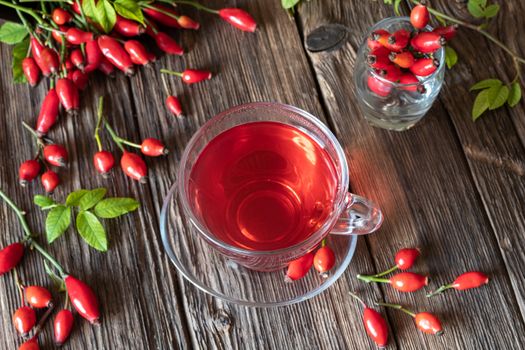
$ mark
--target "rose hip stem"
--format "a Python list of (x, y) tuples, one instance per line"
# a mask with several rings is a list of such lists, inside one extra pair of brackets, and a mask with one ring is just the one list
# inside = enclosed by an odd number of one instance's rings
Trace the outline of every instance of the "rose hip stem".
[(399, 250), (396, 254), (394, 258), (396, 265), (389, 269), (377, 274), (376, 274), (371, 277), (381, 277), (391, 273), (399, 269), (404, 270), (411, 268), (420, 254), (420, 250), (417, 248), (404, 248)]
[(457, 290), (464, 290), (481, 287), (489, 282), (489, 277), (484, 273), (477, 271), (469, 271), (471, 272), (466, 272), (458, 276), (452, 283), (444, 285), (440, 287), (435, 291), (428, 294), (427, 293), (427, 297), (431, 297), (440, 294), (446, 290), (453, 288)]
[(141, 145), (131, 142), (118, 136), (114, 130), (109, 124), (106, 120), (103, 120), (104, 124), (110, 135), (113, 140), (122, 151), (125, 152), (125, 150), (123, 146), (123, 144), (132, 147), (140, 149)]
[(31, 231), (29, 227), (25, 218), (25, 212), (18, 208), (14, 202), (0, 189), (0, 197), (10, 206), (17, 216), (22, 227), (26, 235), (25, 234), (24, 240), (30, 242), (31, 246), (35, 248), (40, 254), (56, 268), (60, 275), (63, 279), (67, 275), (62, 266), (58, 263), (56, 259), (52, 256), (41, 246), (34, 240), (34, 236)]
[(423, 312), (415, 313), (409, 310), (402, 307), (402, 305), (385, 303), (379, 302), (375, 302), (376, 305), (381, 306), (387, 307), (399, 310), (411, 316), (415, 320), (416, 326), (419, 330), (425, 333), (429, 334), (438, 335), (438, 336), (443, 334), (443, 331), (440, 320), (433, 314), (427, 312)]
[(94, 137), (96, 141), (98, 149), (99, 152), (103, 150), (103, 148), (99, 133), (101, 126), (102, 122), (103, 108), (104, 98), (105, 97), (101, 96), (99, 98), (97, 112), (97, 123), (95, 129)]

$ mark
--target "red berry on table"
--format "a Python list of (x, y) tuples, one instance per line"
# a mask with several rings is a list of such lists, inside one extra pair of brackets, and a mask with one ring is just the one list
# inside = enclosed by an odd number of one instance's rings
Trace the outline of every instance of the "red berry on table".
[(435, 28), (435, 29), (431, 32), (444, 37), (447, 42), (451, 40), (456, 34), (457, 33), (458, 25), (451, 25), (449, 26), (444, 26)]
[(420, 58), (415, 61), (413, 65), (409, 68), (412, 73), (418, 76), (428, 76), (432, 74), (436, 71), (439, 66), (439, 62), (437, 59), (429, 58)]
[(128, 75), (134, 74), (135, 70), (131, 59), (120, 43), (115, 39), (107, 35), (101, 35), (97, 40), (99, 48), (104, 56), (116, 67)]
[(387, 82), (385, 82), (376, 77), (372, 75), (369, 75), (367, 79), (367, 85), (370, 90), (374, 93), (379, 96), (384, 97), (388, 96), (391, 93), (392, 89), (392, 85)]
[(91, 323), (96, 324), (100, 324), (100, 314), (98, 301), (93, 291), (87, 284), (80, 280), (68, 275), (64, 280), (69, 298), (72, 304), (80, 315)]
[(375, 31), (368, 37), (367, 41), (367, 45), (371, 51), (372, 50), (382, 47), (385, 47), (377, 40), (382, 36), (386, 37), (387, 39), (390, 34), (389, 32), (383, 29), (380, 29)]
[(179, 17), (178, 18), (177, 20), (180, 26), (181, 27), (185, 29), (190, 29), (197, 30), (200, 28), (200, 24), (189, 17), (184, 15), (183, 15)]
[(426, 6), (422, 5), (416, 5), (412, 10), (410, 14), (410, 21), (413, 27), (417, 29), (422, 29), (426, 27), (429, 21), (429, 12)]
[(413, 292), (418, 290), (422, 288), (428, 284), (428, 277), (418, 274), (410, 272), (403, 272), (393, 276), (389, 279), (389, 283), (393, 286), (392, 287), (402, 292)]
[(56, 85), (56, 91), (60, 102), (68, 114), (76, 114), (80, 106), (80, 103), (78, 89), (72, 80), (67, 78), (62, 78), (57, 80)]
[(112, 154), (108, 151), (99, 151), (94, 155), (93, 160), (94, 165), (96, 169), (99, 173), (103, 175), (108, 173), (114, 166), (115, 162), (115, 160)]
[(410, 51), (405, 51), (403, 52), (398, 53), (394, 52), (391, 52), (389, 56), (390, 61), (391, 61), (397, 65), (402, 68), (409, 68), (414, 64), (415, 60), (414, 56), (413, 55)]
[(56, 317), (55, 317), (53, 326), (54, 332), (54, 340), (56, 345), (60, 346), (64, 344), (68, 338), (72, 330), (74, 322), (74, 318), (72, 312), (67, 309), (63, 309), (57, 313)]
[(63, 25), (69, 22), (72, 18), (71, 14), (65, 10), (61, 8), (55, 8), (53, 11), (51, 16), (53, 21), (54, 22), (58, 25)]
[(18, 265), (22, 258), (24, 254), (24, 245), (18, 242), (10, 245), (0, 250), (0, 276), (8, 272)]
[(444, 37), (438, 34), (431, 32), (421, 32), (416, 35), (411, 39), (410, 43), (413, 48), (418, 51), (422, 53), (432, 53), (443, 47), (447, 43)]
[(49, 170), (42, 174), (41, 179), (42, 186), (43, 186), (46, 193), (53, 193), (56, 188), (60, 183), (60, 179), (57, 173), (51, 170)]
[(368, 307), (361, 298), (360, 298), (355, 294), (349, 291), (349, 295), (350, 295), (357, 300), (364, 306), (363, 319), (364, 326), (366, 331), (368, 335), (376, 344), (380, 349), (386, 346), (388, 342), (388, 328), (387, 324), (385, 320), (380, 313), (373, 309)]
[(71, 61), (78, 69), (83, 70), (84, 68), (84, 56), (81, 50), (80, 49), (76, 49), (72, 51), (71, 52), (69, 57), (71, 60)]
[(168, 154), (169, 152), (168, 150), (160, 140), (153, 138), (148, 138), (144, 140), (143, 141), (141, 145), (141, 151), (144, 155), (152, 157), (155, 157)]
[(50, 128), (56, 123), (58, 116), (59, 110), (59, 106), (60, 102), (57, 94), (55, 89), (51, 88), (48, 92), (42, 104), (37, 121), (36, 126), (36, 130), (38, 134), (43, 135), (47, 134)]
[(254, 32), (256, 29), (257, 24), (251, 15), (245, 11), (241, 9), (235, 8), (226, 8), (219, 10), (218, 15), (223, 19), (235, 27), (243, 31)]
[(52, 296), (48, 289), (40, 286), (28, 286), (24, 288), (25, 297), (28, 303), (34, 308), (46, 308), (52, 305)]
[(198, 70), (188, 69), (182, 72), (182, 79), (184, 83), (189, 84), (197, 83), (202, 81), (211, 79), (212, 75), (212, 73), (208, 71), (202, 70)]
[(36, 160), (28, 160), (21, 164), (21, 165), (19, 169), (19, 182), (21, 186), (25, 186), (28, 182), (30, 182), (36, 178), (39, 174), (41, 169), (41, 163)]
[(34, 337), (28, 340), (19, 346), (18, 350), (37, 350), (41, 349), (39, 348), (37, 336)]
[(398, 30), (388, 37), (387, 42), (383, 45), (389, 50), (398, 52), (401, 51), (407, 47), (410, 40), (411, 33), (408, 31), (404, 29), (400, 29)]
[(27, 57), (23, 59), (22, 64), (22, 68), (25, 76), (29, 84), (33, 87), (37, 85), (39, 81), (41, 72), (33, 57)]
[(66, 149), (64, 146), (56, 144), (49, 144), (44, 147), (43, 151), (44, 159), (50, 164), (54, 166), (61, 167), (65, 166), (68, 160), (68, 154)]
[(285, 279), (287, 281), (294, 281), (302, 278), (308, 273), (311, 268), (313, 264), (314, 256), (313, 252), (310, 252), (290, 262), (288, 265), (287, 271)]
[(13, 315), (12, 320), (15, 327), (18, 332), (22, 335), (27, 334), (35, 325), (37, 320), (36, 318), (36, 314), (35, 310), (27, 306), (23, 306), (18, 308)]
[(331, 270), (334, 267), (336, 259), (335, 255), (333, 251), (330, 247), (325, 245), (318, 249), (314, 256), (314, 260), (313, 264), (315, 269), (323, 276), (327, 276), (327, 272)]
[[(395, 260), (396, 265), (398, 269), (405, 270), (410, 269), (414, 264), (417, 259), (420, 255), (420, 250), (416, 248), (405, 248), (400, 250), (396, 253)], [(413, 77), (416, 79), (416, 83), (418, 82), (417, 78)]]
[(167, 34), (160, 31), (152, 35), (158, 47), (164, 52), (168, 54), (177, 55), (184, 55), (184, 49), (171, 37)]
[(73, 82), (77, 88), (79, 90), (83, 90), (86, 88), (89, 81), (88, 75), (80, 70), (75, 70), (71, 73), (70, 78), (68, 74), (68, 76)]
[(139, 65), (146, 65), (150, 62), (149, 59), (149, 54), (145, 47), (137, 40), (129, 40), (125, 43), (124, 47), (126, 51), (129, 55), (133, 63)]
[(426, 312), (422, 312), (415, 315), (415, 322), (418, 329), (427, 334), (440, 335), (444, 332), (442, 328), (441, 323), (438, 318), (434, 315), (430, 313)]
[(166, 100), (166, 104), (168, 108), (172, 114), (178, 117), (182, 115), (182, 108), (181, 104), (179, 100), (176, 96), (172, 95), (168, 96)]
[(141, 35), (145, 32), (145, 27), (140, 24), (132, 20), (123, 17), (119, 15), (117, 15), (115, 24), (113, 30), (117, 33), (127, 37), (133, 37)]
[(471, 271), (462, 274), (455, 279), (452, 283), (444, 285), (439, 288), (435, 291), (428, 294), (427, 297), (430, 297), (439, 294), (448, 289), (465, 290), (481, 287), (489, 282), (489, 277), (484, 273), (477, 271)]
[(121, 167), (125, 174), (129, 177), (140, 182), (141, 183), (145, 183), (147, 178), (147, 167), (144, 161), (141, 157), (136, 154), (128, 152), (124, 152), (120, 162)]

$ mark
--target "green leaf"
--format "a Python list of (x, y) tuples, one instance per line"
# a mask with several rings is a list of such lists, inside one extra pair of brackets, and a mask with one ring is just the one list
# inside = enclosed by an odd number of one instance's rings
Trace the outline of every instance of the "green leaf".
[(469, 1), (467, 4), (467, 8), (469, 12), (472, 16), (476, 18), (480, 18), (484, 17), (484, 10), (481, 4), (476, 1), (470, 0)]
[(475, 122), (489, 107), (488, 96), (488, 90), (486, 89), (487, 90), (482, 90), (477, 96), (474, 102), (472, 112), (472, 118)]
[(104, 188), (99, 188), (87, 192), (87, 193), (83, 195), (79, 202), (78, 206), (83, 210), (87, 210), (93, 207), (94, 206), (103, 199), (106, 194), (107, 190)]
[(12, 56), (13, 54), (12, 65), (13, 79), (15, 83), (26, 83), (27, 80), (23, 72), (22, 65), (22, 60), (26, 57), (29, 47), (29, 38), (28, 38), (19, 43), (14, 46)]
[(108, 0), (99, 0), (95, 7), (92, 19), (97, 23), (98, 23), (105, 33), (109, 33), (113, 28), (116, 21), (116, 14), (115, 10), (112, 5)]
[(509, 88), (505, 85), (500, 87), (497, 93), (493, 96), (489, 94), (489, 109), (492, 110), (499, 108), (504, 105), (508, 98), (509, 94)]
[(144, 17), (141, 9), (137, 1), (131, 0), (116, 0), (113, 4), (115, 9), (118, 14), (125, 18), (139, 22), (144, 24)]
[(79, 233), (84, 240), (92, 247), (100, 251), (106, 252), (108, 248), (108, 245), (106, 233), (104, 228), (99, 220), (93, 213), (86, 211), (82, 211), (77, 215), (76, 222), (76, 226)]
[(446, 46), (445, 49), (445, 61), (448, 68), (449, 69), (450, 69), (457, 63), (458, 59), (457, 53), (456, 52), (452, 47), (448, 46)]
[(485, 18), (490, 18), (495, 17), (498, 13), (500, 9), (500, 5), (496, 4), (492, 4), (488, 6), (487, 6), (484, 11), (483, 14)]
[(53, 283), (54, 287), (54, 289), (58, 290), (58, 292), (65, 292), (66, 288), (64, 280), (57, 275), (49, 265), (47, 261), (45, 260), (44, 259), (44, 264), (46, 273), (48, 274)]
[(394, 11), (397, 16), (401, 16), (401, 14), (399, 8), (400, 4), (402, 0), (395, 0), (394, 3)]
[(110, 198), (100, 201), (95, 207), (94, 211), (97, 216), (101, 218), (115, 218), (135, 210), (140, 206), (139, 202), (132, 198)]
[(56, 204), (56, 202), (52, 199), (49, 197), (41, 195), (38, 195), (34, 196), (34, 204), (42, 208), (50, 206)]
[(84, 15), (93, 19), (94, 19), (95, 8), (96, 8), (95, 0), (84, 0), (86, 1), (81, 1), (82, 7), (82, 9), (84, 13)]
[(22, 25), (17, 23), (11, 22), (5, 22), (0, 28), (0, 42), (2, 42), (11, 45), (16, 44), (21, 42), (25, 39), (28, 34), (27, 29)]
[(78, 206), (80, 201), (84, 195), (88, 193), (90, 191), (83, 189), (82, 189), (70, 193), (67, 198), (66, 201), (66, 205), (69, 206)]
[(521, 99), (522, 98), (522, 94), (521, 87), (518, 82), (515, 82), (511, 84), (509, 95), (507, 102), (510, 107), (513, 107), (517, 105)]
[(490, 88), (496, 86), (501, 86), (502, 84), (501, 80), (497, 79), (487, 79), (477, 83), (470, 88), (470, 91), (478, 90), (483, 89)]
[(281, 0), (282, 6), (285, 9), (290, 9), (292, 8), (300, 2), (300, 0)]
[(47, 217), (45, 225), (46, 229), (47, 239), (49, 243), (51, 243), (62, 235), (66, 231), (70, 224), (71, 220), (71, 208), (61, 205), (52, 209), (49, 213)]

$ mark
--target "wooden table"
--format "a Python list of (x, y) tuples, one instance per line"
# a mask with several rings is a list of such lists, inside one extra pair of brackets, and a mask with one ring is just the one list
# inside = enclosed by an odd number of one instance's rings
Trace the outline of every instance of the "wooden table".
[[(375, 348), (363, 330), (360, 307), (346, 295), (350, 289), (359, 292), (367, 301), (384, 300), (399, 302), (419, 310), (432, 310), (442, 318), (446, 332), (441, 338), (416, 332), (412, 319), (399, 311), (383, 310), (391, 331), (390, 349), (519, 349), (525, 344), (525, 239), (525, 104), (489, 113), (474, 124), (469, 117), (474, 95), (467, 90), (476, 81), (490, 77), (512, 78), (510, 59), (478, 35), (463, 30), (452, 45), (459, 52), (460, 62), (447, 76), (441, 95), (424, 120), (411, 130), (399, 133), (373, 128), (364, 121), (357, 108), (352, 75), (356, 51), (366, 28), (394, 12), (380, 1), (306, 1), (292, 21), (276, 0), (238, 1), (216, 1), (213, 6), (234, 5), (249, 10), (261, 25), (256, 34), (241, 33), (204, 13), (188, 12), (205, 25), (197, 32), (187, 31), (177, 36), (190, 52), (183, 57), (162, 57), (153, 68), (142, 69), (131, 79), (120, 74), (113, 80), (98, 76), (83, 94), (81, 115), (66, 119), (50, 134), (55, 140), (66, 144), (73, 159), (55, 196), (61, 200), (71, 189), (108, 187), (112, 195), (139, 197), (143, 207), (137, 212), (108, 225), (112, 247), (106, 255), (92, 251), (72, 231), (50, 248), (68, 269), (74, 270), (95, 288), (103, 308), (103, 324), (97, 328), (79, 320), (66, 349), (356, 349)], [(174, 173), (185, 145), (199, 126), (217, 113), (235, 105), (260, 100), (288, 103), (313, 113), (328, 124), (344, 146), (351, 169), (351, 191), (369, 197), (382, 207), (386, 220), (378, 233), (359, 239), (357, 254), (343, 277), (323, 295), (297, 305), (275, 309), (256, 309), (227, 304), (208, 296), (186, 283), (169, 262), (159, 238), (159, 214), (162, 201), (174, 179)], [(47, 87), (41, 84), (36, 89), (11, 83), (9, 46), (0, 45), (0, 83), (0, 185), (28, 214), (29, 222), (36, 232), (42, 232), (44, 216), (32, 204), (33, 195), (43, 192), (38, 184), (25, 189), (17, 185), (17, 165), (34, 153), (34, 145), (20, 121), (34, 122)], [(108, 96), (109, 116), (121, 134), (136, 141), (150, 135), (166, 140), (173, 152), (168, 158), (148, 160), (151, 176), (145, 186), (129, 180), (117, 171), (109, 181), (95, 175), (90, 162), (96, 147), (93, 138), (97, 97), (102, 94)], [(354, 278), (357, 273), (374, 273), (391, 265), (396, 249), (419, 245), (424, 254), (415, 271), (432, 275), (430, 290), (467, 270), (477, 269), (491, 273), (490, 285), (465, 293), (452, 293), (426, 300), (422, 292), (401, 295), (388, 286), (366, 286)], [(180, 95), (188, 118), (175, 120), (165, 109), (158, 68), (206, 67), (218, 74), (210, 82), (186, 87), (171, 78), (170, 87)], [(525, 2), (501, 1), (502, 10), (490, 29), (524, 57), (525, 27), (519, 14), (525, 12)], [(335, 22), (349, 27), (348, 41), (337, 50), (311, 53), (303, 45), (306, 36), (317, 27)], [(12, 349), (19, 343), (10, 320), (19, 299), (9, 276), (0, 277), (1, 332), (0, 349)], [(14, 241), (23, 234), (14, 214), (3, 203), (0, 207), (0, 247)], [(19, 273), (29, 282), (49, 285), (37, 254), (28, 254)], [(431, 5), (457, 16), (468, 18), (464, 3), (436, 0)], [(41, 338), (44, 350), (53, 348), (50, 329)]]

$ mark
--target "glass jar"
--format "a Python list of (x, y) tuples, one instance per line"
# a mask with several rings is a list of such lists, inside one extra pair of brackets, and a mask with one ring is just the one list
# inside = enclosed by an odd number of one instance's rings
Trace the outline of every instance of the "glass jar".
[[(414, 30), (410, 23), (409, 17), (390, 17), (379, 22), (369, 29), (359, 49), (354, 70), (354, 80), (356, 87), (358, 104), (364, 117), (371, 125), (389, 130), (402, 131), (411, 128), (424, 116), (431, 107), (438, 95), (443, 83), (445, 71), (445, 60), (444, 47), (438, 50), (433, 54), (434, 58), (440, 64), (432, 74), (424, 77), (417, 76), (418, 82), (407, 84), (396, 83), (386, 79), (367, 63), (367, 57), (370, 51), (367, 44), (367, 40), (374, 31), (382, 29), (392, 33), (400, 29)], [(425, 31), (431, 31), (433, 27), (427, 26)], [(369, 86), (373, 83), (375, 92)]]

